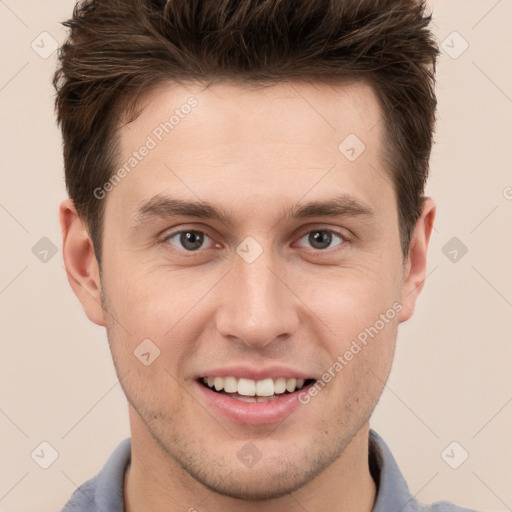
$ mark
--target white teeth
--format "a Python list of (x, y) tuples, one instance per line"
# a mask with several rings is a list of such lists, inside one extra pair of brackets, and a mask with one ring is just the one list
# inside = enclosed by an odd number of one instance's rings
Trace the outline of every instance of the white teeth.
[(281, 394), (285, 392), (286, 390), (286, 386), (287, 382), (285, 378), (279, 378), (275, 380), (274, 385), (274, 393), (277, 394)]
[(238, 394), (246, 396), (255, 396), (256, 394), (256, 383), (255, 381), (250, 379), (240, 378), (238, 381)]
[(224, 390), (228, 393), (236, 393), (238, 389), (237, 379), (234, 377), (228, 377), (224, 378)]
[(274, 386), (273, 379), (269, 378), (268, 379), (262, 380), (256, 382), (256, 395), (259, 396), (272, 396), (274, 393)]
[(219, 391), (223, 389), (224, 385), (224, 379), (221, 377), (215, 377), (214, 382), (214, 386), (217, 391)]
[(297, 381), (295, 380), (297, 379), (288, 379), (286, 387), (287, 391), (292, 392), (295, 390)]
[[(274, 380), (271, 378), (255, 381), (251, 379), (241, 378), (238, 379), (232, 375), (227, 377), (204, 377), (203, 381), (208, 387), (213, 388), (217, 391), (223, 391), (229, 393), (237, 393), (242, 396), (249, 397), (270, 397), (274, 395), (286, 393), (284, 391), (293, 392), (301, 388), (305, 385), (305, 380), (292, 378), (288, 379), (282, 377)], [(242, 400), (245, 401), (255, 401), (253, 400)]]

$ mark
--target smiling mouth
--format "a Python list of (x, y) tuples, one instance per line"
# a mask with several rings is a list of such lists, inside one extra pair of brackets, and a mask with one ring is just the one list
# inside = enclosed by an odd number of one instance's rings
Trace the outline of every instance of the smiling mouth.
[(227, 377), (204, 377), (199, 379), (199, 383), (205, 387), (218, 394), (222, 394), (239, 401), (248, 402), (266, 402), (276, 400), (281, 397), (295, 393), (315, 382), (315, 379), (287, 379), (283, 377), (275, 379), (269, 378), (257, 381), (250, 379), (229, 376)]

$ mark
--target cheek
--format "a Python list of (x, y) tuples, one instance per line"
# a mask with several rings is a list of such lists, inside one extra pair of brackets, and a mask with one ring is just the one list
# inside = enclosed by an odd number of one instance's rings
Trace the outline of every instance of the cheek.
[(394, 319), (380, 329), (381, 323), (375, 322), (362, 329), (348, 341), (345, 341), (337, 347), (335, 363), (331, 367), (331, 373), (336, 373), (331, 390), (331, 397), (339, 406), (340, 410), (338, 416), (340, 423), (350, 423), (349, 417), (353, 415), (364, 419), (369, 417), (373, 411), (383, 390), (392, 366), (398, 322)]
[(336, 375), (335, 380), (339, 383), (332, 387), (345, 395), (348, 403), (351, 395), (362, 398), (366, 393), (374, 397), (379, 394), (391, 367), (399, 324), (398, 319), (402, 307), (400, 303), (400, 275), (395, 272), (372, 272), (369, 265), (364, 271), (349, 269), (340, 270), (320, 288), (312, 288), (309, 296), (311, 309), (317, 313), (327, 327), (325, 331), (325, 346), (330, 358), (326, 371)]
[[(148, 391), (156, 386), (166, 389), (173, 389), (177, 383), (173, 380), (184, 367), (190, 357), (196, 350), (201, 338), (201, 333), (213, 312), (210, 307), (215, 301), (215, 294), (208, 295), (209, 290), (213, 289), (218, 278), (213, 272), (203, 273), (200, 277), (192, 271), (183, 272), (155, 267), (140, 272), (134, 271), (128, 276), (120, 272), (110, 274), (104, 290), (108, 299), (107, 307), (112, 314), (107, 324), (108, 335), (114, 360), (120, 375), (130, 370), (130, 381), (134, 383), (134, 392), (139, 385), (141, 393), (146, 387)], [(147, 367), (143, 364), (149, 360), (155, 360)]]
[(342, 268), (319, 271), (305, 278), (295, 280), (302, 299), (332, 330), (331, 334), (337, 338), (346, 339), (354, 337), (363, 329), (372, 325), (401, 297), (400, 290), (400, 273), (385, 270), (377, 265), (369, 263), (352, 268)]
[(183, 271), (158, 267), (137, 268), (135, 264), (132, 271), (126, 272), (119, 271), (109, 276), (108, 288), (109, 294), (117, 312), (131, 328), (130, 331), (139, 336), (154, 336), (160, 338), (166, 333), (198, 303), (212, 285), (208, 282), (214, 283), (213, 276), (209, 277), (204, 272), (201, 277), (192, 271)]
[[(148, 312), (136, 311), (128, 320), (120, 315), (115, 320), (111, 317), (106, 324), (109, 344), (117, 375), (124, 392), (131, 405), (148, 421), (156, 420), (160, 417), (165, 416), (167, 410), (176, 411), (184, 407), (184, 396), (179, 391), (176, 375), (176, 368), (179, 368), (182, 360), (179, 344), (174, 343), (171, 347), (172, 340), (165, 342), (151, 325), (159, 320), (150, 316)], [(162, 409), (161, 403), (167, 404), (166, 409)], [(168, 358), (170, 352), (172, 357)]]

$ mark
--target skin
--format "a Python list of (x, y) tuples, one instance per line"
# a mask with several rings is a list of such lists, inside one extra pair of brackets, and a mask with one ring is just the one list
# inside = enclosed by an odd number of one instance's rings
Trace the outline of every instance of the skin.
[[(283, 83), (258, 90), (228, 82), (218, 82), (208, 87), (167, 83), (147, 94), (140, 117), (120, 128), (121, 166), (162, 121), (194, 95), (199, 104), (106, 196), (101, 276), (87, 229), (69, 198), (60, 205), (64, 260), (71, 285), (91, 321), (106, 328), (115, 366), (128, 400), (132, 438), (132, 458), (125, 480), (126, 511), (172, 510), (245, 511), (371, 511), (377, 491), (367, 466), (369, 420), (390, 372), (399, 323), (410, 319), (425, 278), (427, 248), (435, 213), (434, 201), (426, 197), (405, 261), (401, 253), (395, 193), (382, 157), (384, 129), (377, 97), (371, 87), (362, 83), (332, 86), (320, 83)], [(196, 390), (195, 378), (213, 368), (238, 364), (261, 368), (276, 362), (318, 378), (344, 353), (359, 333), (373, 324), (397, 302), (403, 309), (306, 405), (301, 405), (279, 424), (245, 425), (210, 410)], [(137, 225), (136, 208), (158, 193), (190, 201), (201, 199), (230, 213), (236, 221), (232, 226), (218, 220), (189, 217), (151, 218)], [(330, 199), (335, 193), (349, 195), (373, 209), (373, 215), (321, 216), (296, 220), (283, 217), (283, 209), (310, 201)], [(134, 357), (133, 350), (147, 337), (160, 348), (160, 356), (148, 367)], [(367, 147), (353, 163), (338, 150), (338, 145), (353, 132)], [(188, 252), (178, 237), (168, 237), (180, 230), (200, 230), (207, 234), (200, 249)], [(248, 235), (256, 239), (264, 252), (249, 264), (235, 250)], [(249, 440), (258, 448), (262, 458), (249, 469), (236, 455)], [(339, 231), (344, 238), (334, 237), (321, 248), (312, 244), (309, 234), (319, 229)]]

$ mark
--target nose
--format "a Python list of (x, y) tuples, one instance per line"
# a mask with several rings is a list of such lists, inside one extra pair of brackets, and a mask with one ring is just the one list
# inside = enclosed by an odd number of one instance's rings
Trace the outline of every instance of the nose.
[(289, 286), (286, 270), (283, 265), (279, 265), (271, 255), (266, 255), (271, 251), (265, 251), (254, 261), (250, 264), (236, 254), (233, 267), (223, 285), (221, 307), (217, 309), (216, 320), (217, 328), (220, 334), (226, 337), (238, 340), (251, 347), (262, 348), (277, 339), (286, 339), (295, 333), (299, 324), (299, 300)]

